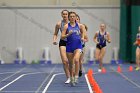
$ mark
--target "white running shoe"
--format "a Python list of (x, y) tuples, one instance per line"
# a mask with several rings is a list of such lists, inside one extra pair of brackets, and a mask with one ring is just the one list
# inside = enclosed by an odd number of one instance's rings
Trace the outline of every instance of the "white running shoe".
[(71, 82), (71, 86), (74, 87), (75, 86), (75, 82), (73, 82), (75, 81)]
[(78, 82), (78, 76), (75, 76), (74, 79), (75, 84), (79, 83)]
[(65, 83), (65, 84), (69, 84), (70, 82), (70, 78), (68, 78)]
[(70, 83), (73, 88), (75, 86), (75, 84), (73, 76), (70, 80)]
[(102, 70), (103, 69), (98, 69), (98, 72), (101, 72)]

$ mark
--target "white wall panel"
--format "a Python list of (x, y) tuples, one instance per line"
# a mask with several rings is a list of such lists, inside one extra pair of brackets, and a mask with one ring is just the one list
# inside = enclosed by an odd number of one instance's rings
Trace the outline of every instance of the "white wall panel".
[[(107, 53), (105, 57), (104, 62), (109, 62), (111, 59), (112, 48), (115, 46), (119, 47), (119, 23), (120, 25), (119, 18), (120, 17), (119, 12), (120, 12), (119, 7), (87, 7), (83, 8), (63, 7), (49, 7), (39, 8), (36, 7), (32, 8), (14, 8), (14, 10), (1, 8), (0, 11), (0, 50), (3, 55), (4, 61), (5, 59), (7, 63), (12, 62), (15, 56), (13, 56), (17, 46), (23, 47), (25, 58), (29, 63), (33, 60), (37, 60), (41, 58), (42, 53), (42, 49), (45, 47), (50, 47), (51, 53), (51, 58), (54, 64), (55, 63), (61, 63), (60, 57), (59, 54), (58, 46), (56, 46), (52, 45), (52, 36), (56, 22), (60, 20), (62, 18), (61, 17), (60, 13), (62, 9), (66, 9), (70, 10), (75, 11), (79, 14), (81, 18), (81, 22), (86, 24), (87, 25), (89, 29), (88, 30), (89, 41), (86, 45), (87, 49), (87, 53), (85, 54), (88, 54), (88, 49), (93, 46), (95, 47), (95, 43), (93, 41), (93, 36), (98, 29), (99, 28), (99, 24), (103, 22), (107, 24), (107, 31), (109, 31), (111, 35), (112, 41), (112, 43), (107, 45)], [(5, 53), (2, 52), (2, 51), (3, 47), (9, 51)], [(9, 56), (6, 55), (8, 54)], [(88, 57), (87, 55), (86, 58)]]
[(0, 5), (5, 4), (7, 4), (11, 6), (23, 6), (21, 7), (29, 6), (27, 7), (34, 6), (39, 6), (54, 5), (67, 5), (71, 6), (73, 4), (71, 3), (76, 3), (76, 5), (91, 5), (89, 6), (94, 5), (114, 5), (112, 6), (116, 5), (114, 6), (119, 5), (120, 5), (120, 0), (0, 0)]

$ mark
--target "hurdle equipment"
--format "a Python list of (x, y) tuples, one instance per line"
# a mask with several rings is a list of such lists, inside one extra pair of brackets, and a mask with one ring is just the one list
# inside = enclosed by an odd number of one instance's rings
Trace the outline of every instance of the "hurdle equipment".
[(49, 47), (45, 47), (44, 49), (43, 47), (42, 59), (40, 60), (40, 64), (52, 64), (50, 52), (50, 48)]
[(88, 62), (89, 64), (93, 64), (95, 61), (95, 48), (94, 47), (90, 47), (89, 52), (89, 58)]
[(24, 55), (22, 47), (17, 47), (16, 52), (16, 59), (14, 61), (15, 64), (26, 64), (26, 60), (24, 59)]

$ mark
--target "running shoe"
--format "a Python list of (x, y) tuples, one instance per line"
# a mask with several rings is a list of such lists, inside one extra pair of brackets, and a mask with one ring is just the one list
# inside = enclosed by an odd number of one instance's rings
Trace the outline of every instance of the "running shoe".
[(79, 77), (83, 76), (82, 75), (82, 70), (79, 70)]
[(70, 82), (70, 78), (68, 78), (65, 83), (65, 84), (69, 84)]
[(136, 71), (140, 70), (140, 67), (136, 67), (135, 71), (136, 69)]

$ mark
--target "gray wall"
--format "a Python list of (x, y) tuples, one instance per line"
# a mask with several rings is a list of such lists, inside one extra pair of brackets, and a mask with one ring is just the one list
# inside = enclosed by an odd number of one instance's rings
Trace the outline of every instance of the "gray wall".
[(68, 5), (66, 6), (71, 5), (69, 6), (73, 5), (74, 2), (76, 5), (89, 5), (87, 6), (92, 5), (120, 5), (120, 0), (0, 0), (0, 5), (4, 3), (5, 3), (12, 6), (25, 6), (23, 7), (28, 6), (39, 6), (54, 5)]
[(107, 25), (107, 31), (109, 31), (111, 35), (112, 41), (112, 43), (107, 45), (107, 52), (104, 61), (106, 63), (110, 62), (112, 54), (112, 48), (116, 46), (119, 47), (119, 31), (120, 17), (119, 13), (120, 13), (119, 7), (81, 7), (83, 8), (75, 7), (25, 7), (27, 8), (22, 7), (6, 8), (7, 6), (5, 7), (1, 7), (0, 10), (0, 52), (1, 56), (5, 62), (10, 63), (15, 59), (15, 51), (17, 47), (22, 47), (24, 51), (24, 57), (29, 63), (33, 60), (37, 60), (41, 58), (42, 54), (42, 49), (45, 47), (50, 47), (51, 54), (51, 58), (53, 63), (61, 63), (60, 57), (59, 54), (58, 46), (56, 46), (52, 45), (52, 40), (54, 29), (56, 22), (60, 20), (61, 18), (60, 13), (62, 9), (66, 9), (70, 10), (75, 11), (79, 14), (81, 18), (81, 22), (87, 25), (89, 29), (88, 30), (89, 41), (86, 45), (87, 52), (86, 53), (86, 58), (88, 58), (88, 54), (90, 46), (91, 47), (95, 47), (95, 43), (93, 41), (93, 36), (98, 29), (100, 23), (106, 23)]

